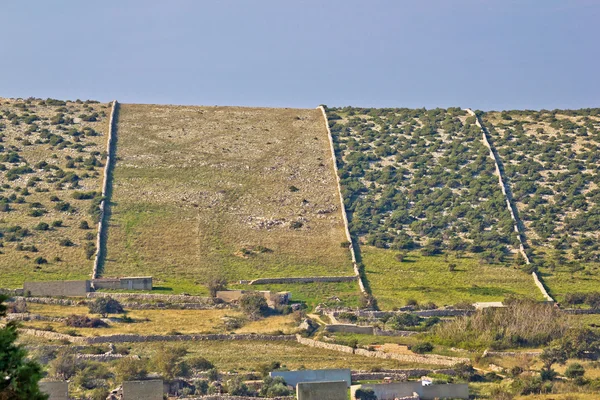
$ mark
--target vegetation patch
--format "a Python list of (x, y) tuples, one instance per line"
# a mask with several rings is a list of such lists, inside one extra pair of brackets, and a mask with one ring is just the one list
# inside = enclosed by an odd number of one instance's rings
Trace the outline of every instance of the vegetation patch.
[(174, 291), (200, 290), (210, 275), (220, 272), (229, 282), (264, 277), (347, 275), (353, 273), (348, 251), (339, 245), (345, 238), (332, 162), (329, 152), (324, 122), (318, 110), (236, 108), (232, 107), (189, 107), (134, 105), (123, 105), (120, 110), (117, 150), (118, 159), (115, 167), (105, 275), (152, 275)]
[[(92, 268), (92, 261), (89, 255), (91, 247), (95, 250), (94, 235), (90, 238), (81, 234), (79, 227), (83, 221), (94, 221), (90, 204), (101, 189), (106, 151), (106, 139), (110, 109), (109, 105), (91, 101), (50, 101), (30, 98), (26, 99), (0, 99), (0, 286), (12, 288), (19, 287), (27, 280), (82, 279), (88, 277)], [(94, 115), (94, 118), (81, 118), (81, 114)], [(90, 231), (96, 227), (89, 224)]]

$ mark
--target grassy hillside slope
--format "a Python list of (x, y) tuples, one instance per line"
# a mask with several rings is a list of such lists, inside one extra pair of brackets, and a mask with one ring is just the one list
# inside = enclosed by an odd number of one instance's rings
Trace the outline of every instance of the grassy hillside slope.
[(441, 305), (469, 301), (497, 301), (514, 294), (538, 298), (538, 292), (529, 275), (506, 265), (513, 262), (518, 243), (489, 151), (482, 142), (481, 131), (475, 124), (475, 119), (459, 108), (441, 109), (381, 109), (344, 107), (328, 109), (328, 117), (334, 140), (344, 198), (349, 214), (351, 231), (360, 244), (367, 277), (374, 295), (380, 300), (380, 307), (387, 308), (403, 305), (409, 299)]
[(95, 102), (67, 102), (49, 99), (0, 99), (0, 287), (21, 287), (25, 280), (80, 279), (89, 277), (92, 270), (97, 224), (97, 206), (102, 185), (104, 161), (110, 111), (109, 105)]
[(117, 152), (104, 276), (127, 275), (151, 275), (159, 279), (158, 285), (193, 292), (203, 290), (195, 285), (204, 283), (210, 274), (224, 274), (230, 281), (263, 277), (330, 275), (352, 275), (348, 250), (340, 245), (345, 238), (324, 122), (319, 110), (137, 105), (121, 106), (118, 123)]
[(490, 112), (483, 114), (483, 122), (490, 132), (492, 140), (503, 162), (505, 173), (524, 227), (525, 236), (533, 254), (533, 258), (553, 296), (562, 301), (566, 293), (596, 291), (600, 282), (600, 246), (599, 242), (600, 218), (600, 109), (585, 109), (581, 110), (559, 110)]

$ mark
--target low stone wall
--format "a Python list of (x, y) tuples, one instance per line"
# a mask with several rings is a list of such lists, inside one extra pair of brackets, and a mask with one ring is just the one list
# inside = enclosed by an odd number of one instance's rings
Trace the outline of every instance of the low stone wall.
[(333, 332), (352, 333), (372, 335), (374, 334), (374, 328), (371, 326), (364, 326), (348, 324), (333, 324), (329, 325), (325, 325), (324, 331), (329, 332)]
[(358, 268), (357, 260), (353, 243), (349, 228), (349, 224), (346, 210), (341, 188), (340, 176), (339, 175), (333, 139), (328, 120), (325, 108), (323, 106), (319, 106), (324, 118), (332, 159), (337, 185), (337, 189), (340, 201), (342, 214), (347, 240), (350, 244), (349, 245), (354, 273), (358, 278), (359, 288), (363, 294), (368, 294), (367, 290), (360, 276), (360, 272)]
[(26, 313), (8, 313), (5, 318), (8, 321), (39, 321), (60, 322), (64, 322), (67, 318), (53, 317), (36, 314)]
[(422, 310), (414, 310), (408, 307), (403, 310), (395, 311), (379, 311), (357, 310), (336, 310), (332, 311), (326, 310), (321, 310), (326, 314), (331, 315), (335, 318), (339, 317), (342, 314), (351, 314), (363, 318), (376, 319), (409, 313), (417, 315), (421, 317), (434, 317), (432, 316), (444, 317), (465, 316), (473, 314), (476, 310), (454, 309), (444, 309)]
[(304, 283), (327, 282), (349, 282), (357, 280), (357, 276), (325, 276), (321, 277), (296, 277), (274, 278), (261, 278), (249, 281), (248, 283), (249, 285), (272, 284), (287, 284)]
[(304, 338), (299, 335), (298, 334), (296, 338), (298, 343), (311, 347), (320, 348), (341, 352), (347, 353), (354, 354), (354, 350), (352, 347), (340, 345), (318, 341), (311, 339)]
[(107, 140), (107, 156), (103, 173), (103, 183), (101, 193), (104, 199), (101, 202), (99, 206), (100, 212), (96, 242), (96, 252), (91, 277), (94, 279), (100, 276), (101, 265), (104, 255), (104, 245), (103, 241), (106, 236), (106, 228), (108, 224), (105, 220), (105, 214), (107, 201), (110, 201), (106, 197), (108, 193), (109, 183), (113, 164), (116, 159), (113, 153), (115, 147), (116, 115), (118, 111), (118, 103), (115, 99), (112, 103)]
[(32, 329), (19, 329), (20, 333), (33, 336), (42, 337), (55, 340), (68, 340), (73, 343), (84, 344), (120, 343), (137, 342), (158, 342), (162, 341), (166, 342), (177, 341), (225, 341), (229, 340), (234, 341), (241, 341), (245, 340), (252, 341), (296, 341), (295, 335), (269, 335), (247, 334), (209, 334), (187, 335), (137, 335), (131, 334), (115, 335), (111, 335), (92, 337), (86, 337), (72, 336), (55, 332)]
[(538, 356), (542, 354), (542, 350), (532, 351), (514, 352), (510, 352), (506, 351), (507, 352), (499, 351), (493, 351), (485, 350), (483, 354), (483, 357), (495, 357), (493, 356), (502, 357), (527, 356), (532, 356), (530, 357)]
[(66, 299), (47, 297), (18, 297), (14, 297), (15, 300), (22, 300), (28, 303), (43, 304), (51, 304), (65, 306), (71, 306), (86, 305), (88, 301), (84, 300), (76, 300)]
[(23, 288), (24, 292), (34, 296), (56, 296), (79, 297), (85, 297), (86, 293), (90, 291), (90, 282), (86, 280), (80, 281), (53, 281), (31, 282), (24, 282), (24, 286)]
[(403, 337), (412, 336), (418, 334), (419, 332), (412, 331), (392, 330), (382, 330), (378, 328), (374, 328), (372, 333), (376, 336), (382, 336), (399, 337)]
[(139, 357), (137, 356), (126, 355), (109, 353), (103, 354), (77, 354), (75, 358), (79, 360), (95, 361), (100, 362), (108, 362), (125, 358), (130, 358), (139, 359)]
[(384, 359), (391, 359), (400, 361), (413, 363), (433, 365), (452, 366), (461, 362), (469, 362), (469, 358), (450, 357), (432, 354), (423, 355), (409, 354), (386, 353), (381, 351), (371, 351), (359, 348), (355, 349), (351, 347), (318, 341), (301, 337), (300, 335), (296, 335), (298, 343), (311, 347), (320, 348), (363, 356)]
[(90, 344), (109, 343), (149, 342), (194, 341), (228, 341), (226, 340), (237, 341), (247, 340), (254, 341), (291, 341), (296, 339), (293, 335), (264, 335), (242, 334), (235, 335), (223, 334), (206, 334), (204, 335), (116, 335), (93, 337), (87, 338), (86, 343)]
[(210, 297), (179, 295), (153, 294), (137, 293), (119, 293), (97, 292), (91, 292), (86, 295), (88, 298), (107, 297), (111, 297), (117, 299), (130, 299), (135, 300), (158, 301), (177, 303), (192, 303), (215, 304), (215, 300)]
[(71, 342), (71, 343), (86, 344), (88, 343), (88, 338), (72, 336), (55, 332), (47, 331), (32, 329), (18, 329), (19, 333), (21, 334), (44, 338), (54, 340), (65, 340)]
[(452, 376), (456, 376), (456, 371), (453, 369), (382, 369), (376, 372), (372, 371), (352, 371), (352, 381), (365, 380), (382, 380), (386, 377), (393, 377), (420, 378), (420, 377), (432, 374), (442, 374)]

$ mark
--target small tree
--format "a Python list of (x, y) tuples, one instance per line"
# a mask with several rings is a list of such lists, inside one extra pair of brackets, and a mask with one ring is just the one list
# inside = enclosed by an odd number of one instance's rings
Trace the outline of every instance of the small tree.
[(250, 318), (255, 319), (265, 316), (268, 312), (269, 308), (266, 300), (261, 293), (254, 292), (245, 294), (240, 298), (240, 305), (245, 314), (247, 314)]
[(124, 312), (122, 305), (116, 300), (109, 297), (101, 297), (96, 299), (89, 304), (89, 312), (95, 314), (99, 314), (106, 318), (108, 314), (115, 314)]
[(162, 375), (164, 379), (170, 381), (178, 377), (184, 377), (189, 375), (189, 365), (182, 359), (187, 353), (187, 349), (182, 346), (163, 346), (158, 349), (158, 350), (151, 359), (151, 363), (155, 370)]
[(118, 382), (121, 382), (131, 380), (137, 380), (144, 379), (147, 374), (146, 368), (146, 364), (143, 360), (130, 357), (124, 357), (119, 360), (116, 364), (114, 369), (116, 378)]
[(361, 388), (356, 390), (355, 394), (355, 398), (358, 400), (377, 400), (377, 397), (372, 389), (366, 388)]
[[(18, 336), (16, 323), (10, 321), (2, 328), (0, 328), (0, 378), (0, 399), (17, 400), (48, 400), (48, 395), (41, 393), (39, 387), (38, 383), (42, 376), (42, 368), (37, 362), (26, 359), (27, 353), (21, 346), (14, 344)], [(0, 317), (4, 316), (6, 312), (6, 308), (2, 303), (6, 300), (6, 296), (0, 295)]]
[(577, 363), (574, 363), (569, 365), (565, 372), (565, 376), (568, 378), (573, 379), (581, 378), (583, 377), (585, 373), (585, 369), (584, 368), (581, 364)]
[(227, 282), (225, 278), (216, 276), (209, 278), (209, 279), (206, 285), (210, 293), (211, 297), (216, 297), (217, 290), (218, 291), (226, 290), (227, 284)]

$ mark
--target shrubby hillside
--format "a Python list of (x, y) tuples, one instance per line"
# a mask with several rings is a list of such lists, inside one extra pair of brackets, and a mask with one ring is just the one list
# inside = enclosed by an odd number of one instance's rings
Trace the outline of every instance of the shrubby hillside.
[(420, 248), (423, 255), (438, 255), (443, 249), (473, 253), (490, 262), (500, 262), (513, 255), (511, 251), (517, 243), (513, 227), (488, 149), (482, 143), (480, 129), (474, 124), (475, 119), (459, 108), (425, 110), (421, 109), (370, 109), (346, 107), (328, 109), (328, 117), (335, 143), (345, 201), (350, 214), (352, 233), (369, 245), (397, 250), (410, 250)]
[(600, 261), (600, 246), (598, 242), (598, 232), (600, 228), (600, 109), (571, 111), (521, 111), (493, 112), (484, 114), (483, 120), (503, 161), (505, 173), (510, 183), (515, 201), (526, 230), (526, 235), (533, 248), (542, 247), (552, 253), (555, 249), (568, 258), (585, 262)]
[(43, 280), (63, 278), (83, 278), (91, 274), (95, 244), (99, 202), (102, 183), (102, 170), (106, 153), (106, 138), (110, 109), (108, 105), (92, 101), (70, 101), (31, 99), (0, 99), (0, 281), (3, 287), (18, 287), (26, 280)]

